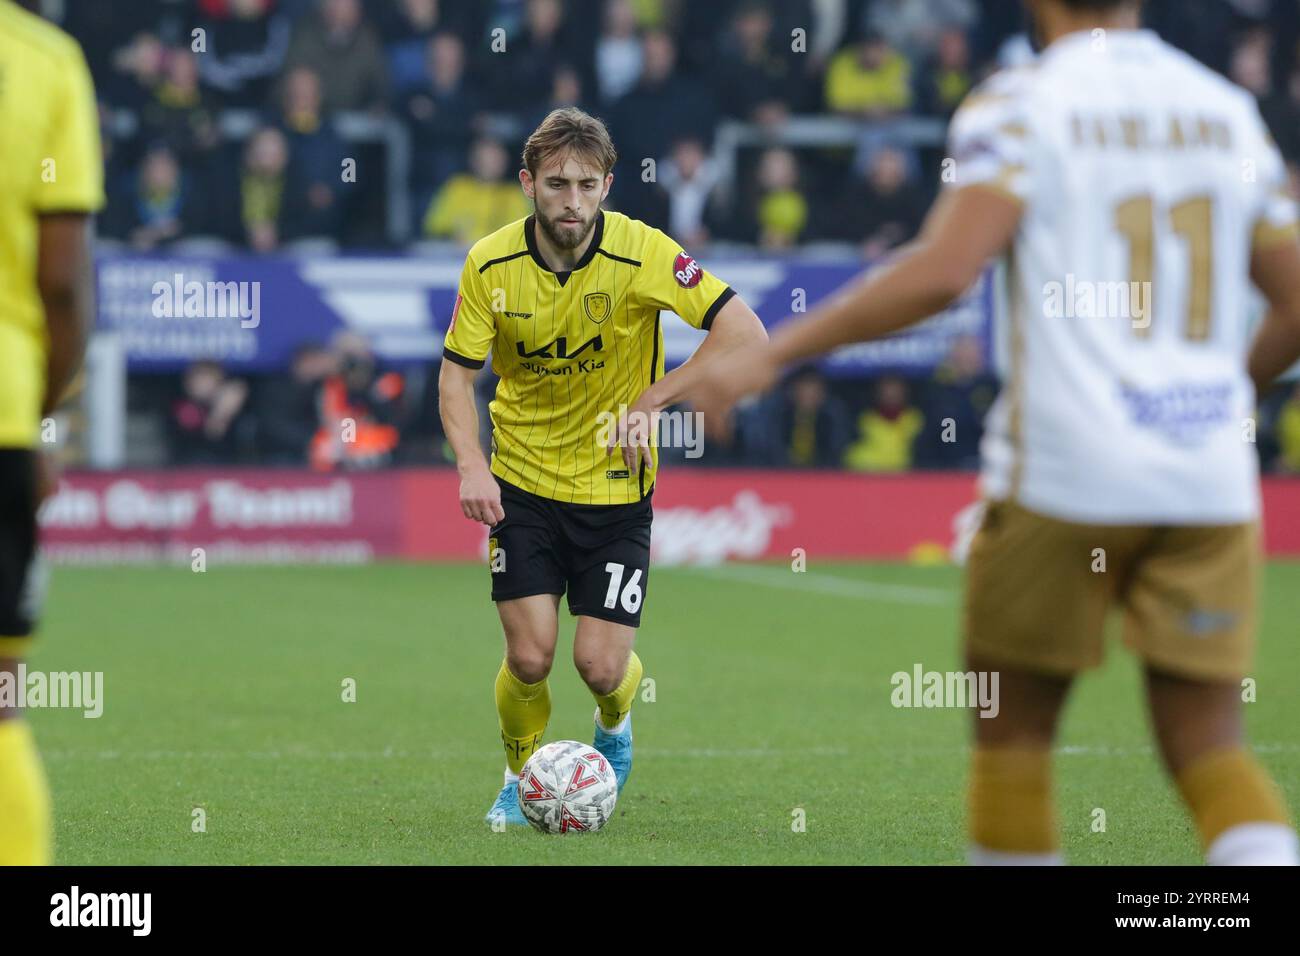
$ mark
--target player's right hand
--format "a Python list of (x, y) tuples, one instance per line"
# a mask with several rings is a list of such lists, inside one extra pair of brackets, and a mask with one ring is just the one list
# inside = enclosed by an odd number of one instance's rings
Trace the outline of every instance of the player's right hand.
[(503, 521), (505, 516), (501, 501), (501, 490), (495, 478), (486, 466), (481, 466), (462, 474), (460, 489), (460, 503), (465, 516), (490, 527)]

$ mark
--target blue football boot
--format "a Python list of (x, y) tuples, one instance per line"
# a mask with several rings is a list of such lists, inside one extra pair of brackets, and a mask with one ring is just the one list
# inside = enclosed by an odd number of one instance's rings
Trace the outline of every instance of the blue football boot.
[(516, 781), (504, 785), (484, 819), (489, 825), (493, 825), (500, 821), (507, 825), (515, 825), (528, 826), (528, 822), (520, 810)]
[(633, 756), (633, 739), (630, 713), (625, 720), (623, 730), (617, 734), (610, 733), (601, 725), (599, 709), (595, 717), (595, 729), (593, 745), (608, 761), (615, 773), (620, 795), (630, 774)]

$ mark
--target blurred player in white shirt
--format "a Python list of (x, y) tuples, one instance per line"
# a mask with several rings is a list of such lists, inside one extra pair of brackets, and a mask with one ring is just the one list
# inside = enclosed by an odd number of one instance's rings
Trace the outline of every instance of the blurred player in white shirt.
[[(1000, 672), (1001, 710), (995, 719), (977, 718), (970, 784), (970, 861), (977, 863), (1059, 864), (1059, 835), (1051, 798), (1050, 752), (1058, 717), (1075, 674), (1102, 661), (1104, 617), (1113, 606), (1124, 613), (1124, 640), (1143, 662), (1154, 731), (1165, 763), (1196, 824), (1211, 864), (1297, 864), (1297, 839), (1279, 792), (1243, 740), (1240, 685), (1253, 660), (1259, 558), (1257, 461), (1253, 441), (1254, 394), (1300, 358), (1300, 242), (1283, 164), (1250, 95), (1139, 27), (1137, 0), (1026, 0), (1045, 50), (1031, 65), (998, 73), (971, 94), (953, 119), (945, 188), (916, 241), (882, 269), (800, 320), (785, 323), (769, 343), (702, 369), (693, 393), (697, 406), (716, 419), (741, 396), (770, 387), (781, 369), (847, 343), (881, 337), (942, 310), (972, 284), (992, 257), (1005, 257), (1008, 307), (1001, 331), (1009, 372), (981, 445), (985, 514), (968, 561), (963, 633), (969, 669)], [(1271, 307), (1252, 345), (1247, 341), (1246, 304), (1252, 279)]]

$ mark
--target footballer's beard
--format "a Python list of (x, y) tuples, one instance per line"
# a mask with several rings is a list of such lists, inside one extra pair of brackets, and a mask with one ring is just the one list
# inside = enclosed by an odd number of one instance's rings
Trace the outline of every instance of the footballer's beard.
[(535, 203), (535, 215), (536, 221), (551, 243), (559, 249), (571, 250), (579, 246), (589, 235), (594, 225), (595, 216), (582, 220), (577, 214), (567, 210), (562, 215), (566, 218), (579, 218), (577, 225), (562, 225), (557, 220), (548, 218)]

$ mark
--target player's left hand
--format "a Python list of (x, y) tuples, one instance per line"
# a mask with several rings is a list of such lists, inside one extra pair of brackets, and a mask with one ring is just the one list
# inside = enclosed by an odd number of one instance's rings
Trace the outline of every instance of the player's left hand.
[(607, 457), (614, 452), (614, 448), (619, 448), (624, 462), (632, 472), (638, 471), (642, 457), (648, 462), (652, 461), (651, 452), (651, 437), (657, 434), (658, 418), (661, 408), (643, 394), (618, 420), (616, 428), (612, 430), (606, 448)]

